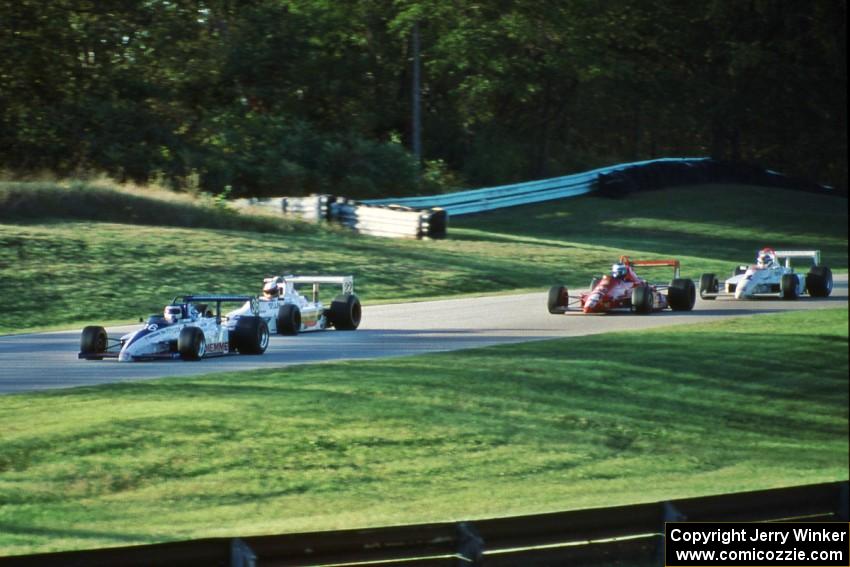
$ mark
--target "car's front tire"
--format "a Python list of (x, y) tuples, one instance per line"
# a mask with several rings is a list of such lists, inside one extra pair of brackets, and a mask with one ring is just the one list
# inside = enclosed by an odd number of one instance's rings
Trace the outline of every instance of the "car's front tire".
[[(102, 327), (98, 326), (87, 326), (82, 330), (80, 345), (80, 352), (84, 355), (90, 355), (106, 352), (108, 341), (106, 330)], [(97, 359), (102, 359), (102, 357), (90, 357)]]
[(713, 296), (706, 296), (705, 293), (716, 293), (719, 287), (719, 283), (714, 273), (701, 274), (699, 289), (700, 297), (705, 300), (713, 300), (717, 298)]
[(799, 290), (799, 284), (798, 275), (790, 273), (788, 274), (783, 274), (780, 281), (780, 294), (783, 300), (797, 300), (799, 296), (798, 288)]
[(569, 293), (567, 288), (563, 286), (552, 286), (548, 293), (547, 307), (550, 314), (560, 314), (564, 313), (568, 310), (569, 298)]
[(644, 285), (637, 286), (632, 289), (632, 309), (639, 314), (649, 314), (653, 311), (654, 305), (654, 294), (650, 286)]
[(206, 343), (203, 331), (197, 327), (185, 327), (179, 333), (177, 345), (177, 349), (181, 359), (194, 361), (202, 359), (206, 351)]

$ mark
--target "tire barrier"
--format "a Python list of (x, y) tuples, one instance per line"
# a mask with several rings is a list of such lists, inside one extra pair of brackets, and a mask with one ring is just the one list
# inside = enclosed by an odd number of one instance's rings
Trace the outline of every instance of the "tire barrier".
[(848, 481), (801, 486), (632, 505), (479, 520), (291, 534), (207, 539), (136, 546), (6, 557), (0, 557), (0, 567), (139, 566), (157, 565), (242, 567), (324, 565), (414, 565), (492, 567), (515, 565), (611, 565), (622, 561), (659, 564), (663, 545), (664, 522), (671, 521), (717, 522), (757, 522), (804, 518), (808, 521), (847, 521)]
[(447, 211), (437, 208), (431, 208), (423, 210), (399, 205), (369, 205), (338, 197), (330, 206), (330, 218), (361, 233), (377, 236), (400, 238), (433, 239), (445, 238), (447, 230)]
[(439, 208), (429, 208), (423, 209), (394, 204), (382, 205), (372, 205), (338, 196), (323, 194), (315, 194), (303, 197), (291, 197), (238, 199), (233, 202), (238, 208), (251, 207), (270, 212), (296, 216), (302, 219), (315, 222), (326, 221), (337, 222), (364, 234), (386, 237), (420, 239), (438, 239), (446, 237), (448, 217), (446, 211)]

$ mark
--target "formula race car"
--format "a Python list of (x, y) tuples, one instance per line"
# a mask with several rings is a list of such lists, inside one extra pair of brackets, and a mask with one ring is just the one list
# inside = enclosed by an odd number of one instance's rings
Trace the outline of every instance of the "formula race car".
[[(353, 292), (353, 276), (302, 276), (286, 275), (265, 278), (262, 295), (258, 303), (258, 314), (266, 323), (271, 332), (286, 335), (296, 335), (300, 332), (323, 330), (332, 326), (338, 330), (356, 330), (360, 323), (362, 314), (361, 302)], [(327, 306), (319, 300), (319, 284), (334, 284), (341, 285), (341, 293)], [(228, 313), (228, 319), (237, 320), (244, 315), (252, 315), (252, 304), (247, 302), (239, 309)], [(299, 288), (306, 285), (311, 286), (309, 299), (299, 292)]]
[[(142, 328), (118, 338), (109, 338), (104, 328), (99, 326), (88, 326), (83, 329), (79, 359), (100, 360), (106, 358), (116, 358), (120, 361), (131, 361), (169, 359), (199, 360), (206, 357), (235, 353), (244, 354), (263, 354), (269, 344), (269, 329), (264, 320), (258, 316), (258, 301), (256, 297), (237, 295), (193, 295), (175, 297), (171, 304), (166, 305), (162, 315), (151, 315)], [(246, 302), (249, 306), (249, 312), (236, 319), (222, 318), (221, 303)]]
[[(567, 288), (563, 286), (555, 286), (550, 289), (548, 297), (548, 309), (550, 314), (561, 314), (567, 312), (570, 306), (577, 306), (585, 313), (601, 313), (621, 309), (625, 309), (641, 314), (647, 314), (669, 308), (675, 311), (691, 311), (694, 305), (696, 296), (696, 286), (692, 280), (680, 277), (679, 260), (655, 260), (633, 261), (624, 255), (612, 267), (611, 273), (593, 279), (589, 292), (582, 292), (577, 299), (571, 299)], [(637, 266), (651, 267), (668, 266), (675, 268), (672, 281), (669, 285), (649, 283), (638, 276), (633, 269)]]
[[(833, 287), (833, 277), (830, 268), (820, 265), (820, 251), (776, 251), (771, 248), (764, 248), (757, 253), (755, 264), (749, 265), (740, 265), (733, 270), (732, 276), (725, 280), (721, 286), (714, 273), (703, 274), (700, 279), (700, 295), (703, 299), (712, 300), (718, 297), (733, 297), (737, 299), (749, 299), (771, 297), (793, 300), (806, 293), (813, 297), (826, 297), (830, 295)], [(791, 265), (791, 259), (811, 259), (811, 264), (805, 278), (795, 272)]]

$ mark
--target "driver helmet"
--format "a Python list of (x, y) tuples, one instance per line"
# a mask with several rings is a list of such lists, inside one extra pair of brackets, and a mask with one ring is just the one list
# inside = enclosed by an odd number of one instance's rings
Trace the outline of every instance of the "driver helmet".
[(280, 293), (283, 288), (283, 283), (279, 277), (275, 277), (267, 280), (263, 287), (263, 296), (267, 298), (271, 298), (278, 297)]
[(628, 272), (628, 269), (626, 265), (621, 263), (616, 263), (612, 265), (611, 274), (613, 278), (617, 279), (621, 279), (625, 278)]
[(775, 254), (772, 250), (768, 249), (763, 249), (758, 253), (757, 260), (757, 265), (760, 267), (767, 267), (773, 264), (775, 260)]
[(183, 318), (183, 314), (182, 307), (178, 305), (169, 305), (164, 308), (163, 316), (165, 320), (169, 323), (175, 323)]
[(199, 318), (200, 317), (200, 313), (194, 305), (190, 304), (188, 307), (188, 318), (191, 320), (195, 320)]

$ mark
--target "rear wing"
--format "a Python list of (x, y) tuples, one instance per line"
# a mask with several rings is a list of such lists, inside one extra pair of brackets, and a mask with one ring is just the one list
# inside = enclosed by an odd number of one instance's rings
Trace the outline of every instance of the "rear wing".
[(201, 294), (197, 295), (175, 296), (171, 305), (178, 305), (190, 303), (200, 305), (215, 304), (215, 311), (213, 314), (218, 321), (221, 317), (221, 303), (241, 303), (250, 302), (251, 308), (251, 312), (256, 315), (259, 311), (258, 297), (251, 295), (213, 294)]
[(820, 265), (820, 250), (811, 250), (807, 251), (803, 251), (775, 251), (776, 256), (778, 261), (784, 260), (785, 267), (790, 268), (792, 259), (811, 259), (815, 266)]
[(642, 260), (632, 260), (627, 256), (621, 256), (620, 262), (633, 267), (639, 266), (650, 267), (661, 267), (668, 266), (674, 268), (674, 279), (680, 278), (680, 262), (675, 259)]
[(207, 294), (205, 295), (196, 295), (176, 296), (172, 302), (172, 304), (188, 303), (208, 303), (231, 302), (239, 302), (243, 303), (256, 298), (252, 295)]
[(279, 283), (282, 281), (285, 285), (285, 289), (289, 291), (294, 291), (296, 285), (312, 285), (312, 302), (318, 302), (320, 284), (324, 284), (341, 285), (342, 293), (349, 295), (354, 293), (354, 289), (353, 276), (349, 275), (345, 276), (304, 276), (286, 275), (283, 276), (264, 278), (264, 284), (275, 281)]
[(349, 275), (350, 276), (285, 276), (284, 278), (286, 282), (290, 282), (294, 284), (312, 284), (315, 286), (319, 284), (336, 284), (341, 285), (343, 294), (349, 294), (353, 293), (353, 276)]

